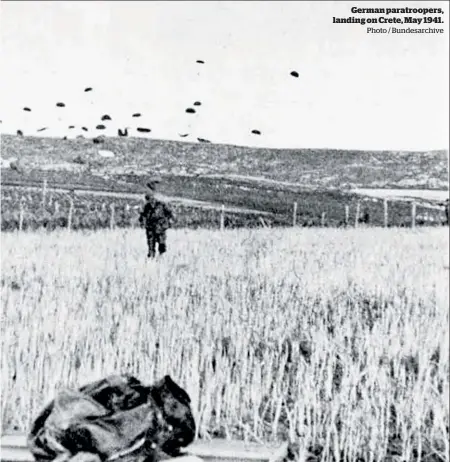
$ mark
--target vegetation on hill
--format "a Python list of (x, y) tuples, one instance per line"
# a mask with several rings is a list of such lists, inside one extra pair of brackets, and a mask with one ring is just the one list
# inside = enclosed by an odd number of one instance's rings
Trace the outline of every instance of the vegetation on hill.
[[(270, 149), (214, 144), (204, 144), (136, 138), (105, 138), (103, 145), (94, 145), (90, 139), (63, 140), (54, 138), (22, 137), (2, 135), (2, 158), (17, 157), (21, 169), (58, 170), (109, 177), (122, 174), (130, 174), (147, 176), (155, 173), (177, 175), (239, 175), (295, 183), (306, 187), (325, 188), (376, 187), (403, 187), (406, 183), (408, 187), (448, 189), (448, 154), (445, 150), (421, 152), (367, 151), (320, 149)], [(116, 155), (112, 158), (101, 158), (98, 153), (99, 148), (112, 151)]]

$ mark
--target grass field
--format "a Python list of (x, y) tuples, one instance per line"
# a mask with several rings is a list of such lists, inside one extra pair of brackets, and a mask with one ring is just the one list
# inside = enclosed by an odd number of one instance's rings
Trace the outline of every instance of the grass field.
[(128, 371), (148, 383), (169, 372), (191, 395), (200, 436), (217, 435), (268, 441), (290, 439), (291, 457), (299, 461), (448, 461), (449, 330), (448, 227), (431, 229), (279, 229), (208, 231), (169, 230), (169, 252), (157, 261), (146, 261), (144, 233), (137, 229), (71, 233), (62, 231), (44, 232), (2, 233), (1, 282), (3, 316), (1, 341), (2, 369), (2, 430), (27, 430), (32, 418), (61, 387), (79, 385), (110, 373)]

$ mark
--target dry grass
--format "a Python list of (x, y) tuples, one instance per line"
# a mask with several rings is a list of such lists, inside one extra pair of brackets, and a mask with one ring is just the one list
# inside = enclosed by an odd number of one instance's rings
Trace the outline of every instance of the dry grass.
[(169, 251), (161, 260), (146, 262), (144, 235), (140, 229), (68, 234), (64, 232), (10, 234), (2, 235), (2, 431), (18, 428), (24, 432), (38, 411), (62, 386), (79, 385), (113, 372), (129, 371), (148, 383), (169, 372), (190, 393), (201, 436), (218, 435), (271, 440), (290, 438), (296, 460), (320, 460), (376, 461), (393, 460), (448, 460), (449, 381), (448, 276), (448, 228), (419, 230), (371, 229), (232, 230), (224, 232), (170, 230)]

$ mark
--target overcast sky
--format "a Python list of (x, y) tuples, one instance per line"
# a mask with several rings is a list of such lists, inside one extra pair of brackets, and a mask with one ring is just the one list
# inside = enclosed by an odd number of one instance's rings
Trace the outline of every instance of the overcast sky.
[[(385, 149), (447, 149), (449, 120), (449, 66), (448, 27), (444, 23), (445, 34), (367, 34), (366, 27), (358, 24), (332, 24), (332, 17), (349, 17), (351, 6), (370, 7), (400, 7), (399, 2), (268, 2), (213, 1), (149, 2), (61, 2), (0, 2), (1, 68), (0, 120), (3, 132), (14, 133), (19, 127), (27, 134), (36, 134), (36, 129), (48, 126), (54, 131), (41, 133), (63, 134), (69, 125), (94, 127), (105, 112), (111, 116), (110, 133), (115, 133), (118, 126), (144, 126), (152, 129), (151, 137), (181, 140), (179, 134), (190, 133), (186, 140), (206, 138), (214, 142), (271, 147)], [(448, 2), (408, 2), (407, 6), (440, 7), (445, 10), (444, 21), (448, 21)], [(185, 113), (195, 100), (202, 103), (195, 115)], [(132, 112), (142, 112), (142, 119), (131, 119)], [(251, 135), (251, 129), (260, 129), (262, 136)], [(55, 108), (58, 101), (66, 103), (66, 108)], [(299, 73), (299, 79), (289, 75), (294, 69)], [(82, 91), (89, 86), (94, 88), (89, 94)], [(21, 110), (25, 106), (31, 107), (32, 113)]]

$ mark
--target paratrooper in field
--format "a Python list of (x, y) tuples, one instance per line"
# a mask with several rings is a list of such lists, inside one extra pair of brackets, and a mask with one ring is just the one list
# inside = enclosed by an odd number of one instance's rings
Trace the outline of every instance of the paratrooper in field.
[(143, 209), (140, 214), (139, 221), (142, 227), (145, 227), (148, 250), (148, 258), (154, 258), (156, 255), (156, 246), (158, 246), (158, 252), (161, 255), (167, 251), (167, 238), (166, 234), (168, 229), (173, 225), (174, 219), (174, 214), (170, 206), (156, 198), (154, 192), (155, 182), (151, 182), (147, 184), (151, 192), (145, 195), (146, 202)]

